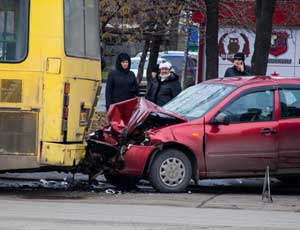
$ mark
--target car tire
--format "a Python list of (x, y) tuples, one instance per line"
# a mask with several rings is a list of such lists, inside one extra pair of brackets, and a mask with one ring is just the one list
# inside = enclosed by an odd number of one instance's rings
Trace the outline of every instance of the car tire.
[(137, 186), (136, 186), (139, 180), (138, 177), (129, 175), (115, 174), (104, 174), (105, 177), (107, 182), (114, 186), (118, 189), (122, 190), (133, 190), (137, 189)]
[(152, 185), (157, 191), (165, 193), (176, 193), (184, 191), (189, 184), (192, 176), (192, 168), (191, 163), (188, 157), (182, 152), (178, 150), (174, 149), (168, 149), (159, 153), (154, 160), (150, 168), (150, 172), (149, 173), (148, 178)]

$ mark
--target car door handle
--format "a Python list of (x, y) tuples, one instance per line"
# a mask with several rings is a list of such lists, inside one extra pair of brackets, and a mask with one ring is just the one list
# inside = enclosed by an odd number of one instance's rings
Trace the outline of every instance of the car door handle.
[(261, 130), (261, 134), (276, 134), (277, 132), (277, 130), (276, 129), (264, 128), (262, 129)]

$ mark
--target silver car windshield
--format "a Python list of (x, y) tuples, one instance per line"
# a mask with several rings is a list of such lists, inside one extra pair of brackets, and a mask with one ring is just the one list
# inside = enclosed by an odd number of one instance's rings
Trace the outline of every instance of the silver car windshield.
[(182, 92), (176, 97), (167, 104), (162, 107), (169, 111), (173, 112), (186, 118), (189, 120), (193, 120), (202, 116), (229, 94), (237, 87), (234, 86), (222, 84), (202, 83), (188, 88)]

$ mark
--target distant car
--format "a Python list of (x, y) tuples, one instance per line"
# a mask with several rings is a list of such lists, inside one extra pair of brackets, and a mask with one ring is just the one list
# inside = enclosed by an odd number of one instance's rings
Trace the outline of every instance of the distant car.
[[(163, 51), (158, 53), (160, 54), (158, 55), (169, 54), (177, 54), (184, 55), (184, 51)], [(196, 59), (198, 58), (198, 52), (192, 52), (190, 51), (188, 52), (189, 56), (190, 56)]]
[[(159, 52), (158, 61), (158, 65), (161, 61), (166, 60), (172, 63), (173, 70), (180, 78), (182, 76), (184, 68), (184, 52), (182, 51), (162, 51), (164, 52)], [(189, 52), (189, 54), (187, 60), (187, 72), (186, 79), (184, 83), (185, 88), (195, 84), (196, 79), (197, 67), (197, 53), (193, 52)], [(138, 53), (135, 57), (131, 58), (131, 69), (135, 74), (137, 76), (139, 62), (140, 62), (141, 53)], [(148, 58), (147, 56), (146, 61), (144, 67), (144, 71), (142, 83), (146, 83), (146, 75), (148, 64)]]
[(300, 79), (272, 77), (236, 77), (207, 81), (189, 88), (184, 91), (163, 107), (157, 106), (143, 98), (130, 100), (113, 105), (109, 111), (109, 126), (96, 132), (88, 142), (88, 148), (90, 153), (95, 156), (95, 162), (110, 182), (118, 187), (134, 185), (141, 178), (148, 179), (156, 190), (163, 192), (180, 192), (185, 190), (191, 180), (211, 178), (254, 177), (263, 176), (268, 165), (271, 175), (283, 181), (288, 180), (296, 180), (300, 178), (300, 143), (299, 139), (300, 121)]
[[(167, 60), (172, 63), (175, 72), (178, 76), (182, 77), (184, 69), (185, 57), (184, 52), (180, 51), (174, 52), (161, 52), (159, 55), (160, 58)], [(197, 66), (197, 59), (195, 55), (189, 54), (187, 58), (187, 71), (185, 80), (184, 84), (184, 88), (186, 88), (190, 86), (195, 85), (196, 80)]]
[[(134, 72), (134, 73), (137, 78), (139, 64), (141, 59), (140, 57), (132, 57), (131, 60), (131, 66), (130, 70)], [(147, 84), (147, 74), (148, 62), (148, 58), (147, 58), (144, 65), (143, 78), (142, 77), (141, 85), (143, 85), (143, 86)], [(158, 64), (163, 61), (165, 60), (161, 58), (158, 58), (157, 62)]]
[[(184, 51), (163, 51), (159, 52), (159, 55), (164, 54), (184, 54)], [(189, 56), (190, 54), (193, 58), (197, 59), (198, 55), (198, 53), (197, 52), (193, 52), (189, 51)], [(142, 56), (142, 52), (140, 52), (136, 54), (135, 57), (140, 57)], [(147, 56), (148, 58), (150, 53), (148, 51)]]
[[(130, 70), (134, 72), (134, 73), (136, 77), (138, 73), (138, 69), (141, 58), (139, 57), (132, 57), (131, 60), (131, 65)], [(145, 77), (145, 81), (146, 79), (146, 70), (147, 72), (146, 64), (144, 67), (143, 78)]]

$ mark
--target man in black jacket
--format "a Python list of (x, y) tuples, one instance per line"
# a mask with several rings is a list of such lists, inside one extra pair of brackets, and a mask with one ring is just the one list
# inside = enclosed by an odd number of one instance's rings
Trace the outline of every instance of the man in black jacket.
[(236, 53), (234, 56), (233, 65), (234, 63), (233, 67), (228, 68), (225, 73), (224, 77), (244, 76), (248, 76), (251, 75), (251, 67), (246, 65), (245, 66), (244, 60), (245, 62), (245, 57), (243, 53)]
[(165, 104), (175, 97), (181, 92), (181, 88), (178, 75), (172, 72), (170, 72), (171, 66), (172, 68), (171, 63), (167, 62), (162, 62), (159, 66), (160, 74), (156, 77), (151, 79), (151, 81), (149, 89), (145, 98), (160, 106), (164, 105)]
[(116, 63), (116, 69), (110, 72), (106, 84), (106, 90), (105, 94), (106, 98), (106, 109), (108, 110), (110, 105), (116, 103), (133, 98), (138, 96), (139, 90), (137, 81), (134, 73), (130, 70), (131, 60), (129, 55), (125, 53), (120, 53), (117, 58)]

